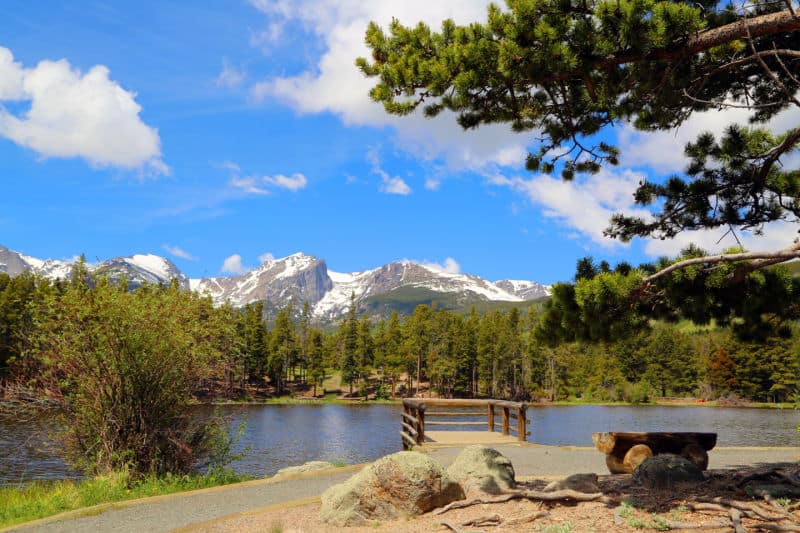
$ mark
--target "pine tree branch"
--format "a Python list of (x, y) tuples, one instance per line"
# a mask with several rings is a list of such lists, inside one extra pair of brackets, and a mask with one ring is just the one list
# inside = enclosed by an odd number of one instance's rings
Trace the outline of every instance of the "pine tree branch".
[(670, 61), (693, 55), (724, 44), (749, 37), (753, 38), (800, 30), (800, 18), (793, 11), (786, 10), (778, 12), (749, 18), (743, 18), (735, 22), (699, 33), (695, 36), (690, 37), (685, 43), (670, 49), (656, 50), (648, 54), (625, 52), (609, 56), (602, 60), (597, 66), (603, 68), (636, 62), (657, 60)]
[(791, 246), (783, 250), (771, 252), (747, 252), (731, 254), (722, 254), (686, 259), (673, 264), (643, 279), (643, 284), (649, 284), (676, 271), (695, 265), (704, 264), (715, 264), (724, 262), (753, 261), (744, 266), (746, 272), (752, 271), (800, 257), (800, 243), (796, 243)]

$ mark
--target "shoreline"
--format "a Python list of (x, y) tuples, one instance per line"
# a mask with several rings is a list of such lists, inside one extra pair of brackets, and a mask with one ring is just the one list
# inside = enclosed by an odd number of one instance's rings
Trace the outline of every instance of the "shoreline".
[[(781, 403), (751, 402), (734, 405), (721, 404), (716, 400), (702, 401), (692, 398), (658, 399), (650, 402), (634, 403), (621, 401), (617, 402), (599, 402), (575, 400), (565, 400), (538, 402), (526, 402), (527, 407), (532, 408), (573, 406), (641, 407), (697, 407), (753, 409), (800, 410), (800, 403), (785, 402)], [(205, 402), (198, 402), (194, 405), (229, 406), (243, 405), (247, 406), (254, 405), (399, 405), (403, 402), (401, 398), (375, 400), (360, 398), (308, 398), (283, 396), (259, 400), (255, 399), (239, 400), (228, 400)], [(416, 398), (423, 401), (427, 398)]]

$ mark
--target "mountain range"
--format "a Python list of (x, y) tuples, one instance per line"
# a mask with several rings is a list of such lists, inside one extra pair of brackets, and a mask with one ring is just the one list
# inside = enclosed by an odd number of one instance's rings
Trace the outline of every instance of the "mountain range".
[[(229, 301), (235, 308), (259, 301), (264, 301), (266, 316), (274, 314), (275, 310), (291, 303), (298, 309), (307, 301), (315, 318), (323, 322), (336, 320), (347, 311), (352, 293), (359, 309), (373, 315), (387, 316), (393, 309), (407, 315), (417, 305), (436, 301), (442, 307), (455, 309), (488, 302), (502, 302), (522, 304), (549, 296), (551, 288), (533, 281), (517, 280), (501, 280), (492, 282), (475, 275), (455, 273), (434, 266), (406, 260), (393, 262), (371, 270), (349, 273), (341, 273), (328, 270), (326, 261), (300, 252), (287, 257), (267, 260), (255, 269), (236, 276), (189, 279), (171, 260), (152, 254), (137, 254), (127, 257), (119, 257), (88, 266), (91, 270), (104, 273), (114, 280), (125, 277), (132, 286), (148, 283), (167, 283), (176, 278), (183, 288), (210, 295), (218, 305)], [(37, 259), (0, 246), (0, 271), (12, 276), (32, 272), (50, 279), (68, 278), (74, 260)]]

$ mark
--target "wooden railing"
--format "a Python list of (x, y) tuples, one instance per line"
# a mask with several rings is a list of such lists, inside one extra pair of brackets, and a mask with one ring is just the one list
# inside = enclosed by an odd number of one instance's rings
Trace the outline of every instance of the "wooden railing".
[[(527, 424), (525, 403), (490, 399), (429, 399), (407, 398), (403, 400), (401, 437), (404, 451), (424, 443), (426, 426), (485, 426), (489, 432), (494, 432), (496, 426), (500, 424), (502, 435), (508, 435), (512, 432), (516, 434), (518, 440), (524, 442), (529, 434), (526, 430)], [(451, 419), (459, 417), (468, 417), (473, 418), (477, 416), (486, 417), (486, 421), (460, 421)], [(469, 408), (470, 406), (483, 409), (448, 411), (447, 408)], [(442, 410), (427, 410), (430, 408), (442, 408)], [(499, 422), (495, 415), (499, 413), (500, 417)], [(448, 420), (435, 420), (438, 418), (447, 418)], [(511, 424), (512, 420), (516, 421), (516, 425)]]

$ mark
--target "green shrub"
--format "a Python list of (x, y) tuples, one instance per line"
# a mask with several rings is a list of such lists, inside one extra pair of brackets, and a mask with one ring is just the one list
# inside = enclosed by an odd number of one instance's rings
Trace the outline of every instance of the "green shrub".
[(204, 378), (210, 375), (213, 364), (231, 335), (228, 324), (212, 306), (210, 300), (180, 289), (175, 283), (168, 287), (145, 286), (132, 292), (103, 278), (88, 281), (83, 276), (75, 276), (62, 295), (53, 301), (51, 311), (41, 329), (40, 344), (42, 367), (42, 381), (50, 384), (52, 395), (61, 401), (65, 431), (61, 436), (67, 460), (89, 473), (129, 470), (133, 475), (188, 472), (226, 446), (224, 439), (227, 434), (219, 417), (200, 419), (191, 413), (191, 391)]

